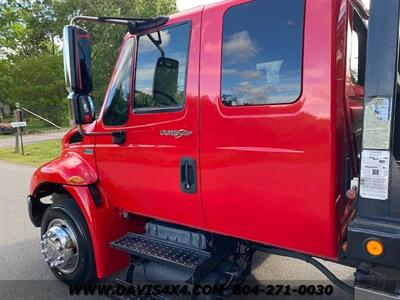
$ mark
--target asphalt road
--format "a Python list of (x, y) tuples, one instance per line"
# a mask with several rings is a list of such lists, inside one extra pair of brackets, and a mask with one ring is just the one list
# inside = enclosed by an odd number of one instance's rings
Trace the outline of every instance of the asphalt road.
[[(31, 167), (0, 162), (0, 299), (70, 299), (67, 287), (56, 280), (44, 262), (40, 253), (41, 248), (39, 242), (40, 238), (39, 229), (34, 227), (30, 222), (28, 217), (25, 198), (28, 192), (30, 177), (35, 169)], [(316, 284), (330, 284), (320, 272), (304, 262), (276, 256), (268, 256), (260, 254), (255, 256), (253, 273), (249, 280), (252, 284), (255, 282), (260, 285), (275, 284), (286, 284), (296, 286), (303, 284), (311, 285)], [(333, 263), (323, 262), (342, 279), (351, 281), (354, 270)], [(328, 297), (315, 297), (315, 299), (353, 299), (348, 295), (334, 286), (334, 294)], [(280, 295), (279, 299), (298, 299), (296, 296), (289, 297)], [(95, 299), (100, 297), (79, 297), (75, 296), (74, 299)], [(310, 297), (301, 297), (306, 300)]]
[[(45, 141), (57, 139), (60, 139), (65, 135), (66, 131), (64, 130), (59, 130), (61, 131), (56, 131), (47, 133), (35, 134), (24, 135), (23, 138), (23, 143), (26, 144), (30, 144)], [(13, 147), (15, 146), (15, 136), (16, 135), (12, 134), (11, 135), (1, 136), (0, 139), (0, 148)]]

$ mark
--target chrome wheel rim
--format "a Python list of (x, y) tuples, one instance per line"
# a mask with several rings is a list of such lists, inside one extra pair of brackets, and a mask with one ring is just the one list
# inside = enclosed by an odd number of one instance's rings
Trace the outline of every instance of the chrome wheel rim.
[(59, 219), (54, 219), (49, 224), (45, 233), (41, 239), (42, 253), (49, 266), (65, 274), (69, 274), (75, 271), (79, 262), (79, 247), (76, 234), (73, 229), (73, 228), (67, 221)]

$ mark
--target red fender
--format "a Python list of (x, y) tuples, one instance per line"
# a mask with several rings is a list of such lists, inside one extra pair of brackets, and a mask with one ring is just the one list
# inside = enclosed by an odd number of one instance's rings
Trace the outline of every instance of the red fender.
[(58, 158), (51, 161), (36, 170), (33, 175), (31, 181), (31, 194), (34, 194), (36, 188), (43, 183), (50, 183), (74, 185), (87, 185), (95, 183), (97, 180), (97, 173), (95, 167), (89, 163), (76, 152), (63, 152), (62, 155)]
[(84, 186), (77, 186), (63, 185), (67, 191), (75, 200), (79, 206), (85, 218), (88, 225), (92, 240), (96, 264), (97, 278), (103, 278), (108, 276), (112, 273), (120, 270), (128, 265), (129, 261), (129, 256), (123, 252), (113, 249), (109, 245), (110, 241), (114, 240), (124, 235), (128, 232), (143, 232), (144, 223), (141, 219), (129, 220), (123, 219), (120, 212), (113, 207), (106, 201), (99, 207), (96, 206), (88, 188)]
[(125, 219), (121, 217), (121, 212), (114, 208), (104, 193), (100, 190), (102, 203), (96, 206), (88, 187), (86, 186), (97, 182), (97, 176), (95, 165), (84, 159), (81, 155), (81, 153), (69, 151), (62, 151), (61, 157), (49, 162), (36, 170), (32, 177), (30, 190), (31, 194), (35, 196), (39, 187), (44, 184), (58, 184), (64, 188), (72, 197), (78, 205), (85, 219), (89, 229), (92, 241), (96, 265), (97, 277), (103, 278), (127, 266), (129, 261), (129, 256), (121, 251), (112, 249), (109, 245), (110, 241), (114, 240), (124, 235), (128, 232), (135, 232), (139, 233), (143, 232), (144, 221), (140, 216), (133, 219)]

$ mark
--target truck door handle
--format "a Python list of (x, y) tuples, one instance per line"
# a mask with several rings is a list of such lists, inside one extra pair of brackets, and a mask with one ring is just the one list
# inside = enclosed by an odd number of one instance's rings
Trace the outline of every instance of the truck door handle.
[(197, 189), (196, 184), (196, 164), (194, 159), (192, 158), (182, 158), (180, 161), (180, 183), (181, 191), (185, 193), (196, 193)]
[(124, 130), (122, 131), (116, 131), (112, 133), (112, 140), (113, 144), (121, 145), (125, 143), (126, 139), (126, 131)]

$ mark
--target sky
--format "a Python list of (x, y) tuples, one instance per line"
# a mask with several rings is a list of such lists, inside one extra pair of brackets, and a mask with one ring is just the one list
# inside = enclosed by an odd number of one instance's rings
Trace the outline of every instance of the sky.
[(212, 3), (222, 1), (220, 0), (177, 0), (177, 6), (179, 11), (185, 10), (191, 8), (202, 5)]
[[(179, 11), (185, 10), (191, 8), (205, 4), (207, 4), (222, 1), (220, 0), (177, 0), (177, 6)], [(371, 0), (362, 0), (366, 6), (367, 7), (369, 7), (370, 1)]]

